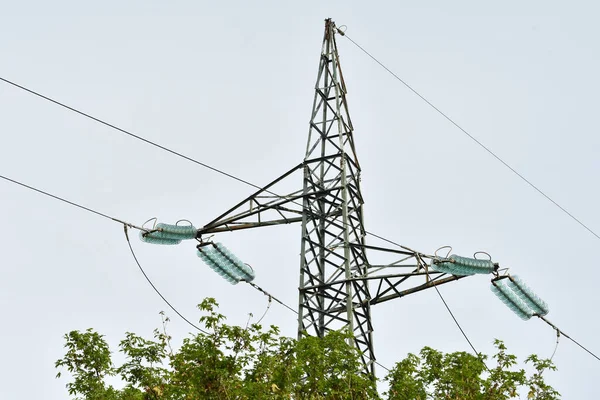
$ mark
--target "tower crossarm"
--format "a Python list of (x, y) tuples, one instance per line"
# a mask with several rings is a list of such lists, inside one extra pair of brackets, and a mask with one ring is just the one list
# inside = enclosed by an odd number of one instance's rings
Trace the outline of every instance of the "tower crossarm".
[(415, 251), (405, 246), (393, 249), (381, 247), (364, 245), (369, 252), (369, 258), (372, 260), (383, 255), (387, 257), (391, 255), (397, 258), (391, 262), (380, 264), (369, 263), (365, 276), (357, 277), (353, 279), (363, 279), (369, 282), (371, 289), (371, 295), (370, 304), (373, 305), (398, 298), (463, 278), (464, 276), (447, 274), (430, 269), (431, 264), (436, 257)]
[(276, 186), (305, 167), (303, 163), (294, 167), (255, 192), (208, 223), (197, 231), (198, 239), (204, 234), (232, 231), (253, 228), (301, 222), (302, 218), (302, 199), (307, 196), (317, 196), (321, 193), (303, 193), (302, 189), (283, 195), (274, 192)]
[[(329, 288), (339, 286), (349, 282), (354, 284), (359, 283), (370, 287), (370, 297), (362, 299), (361, 303), (354, 306), (367, 305), (374, 305), (415, 293), (464, 278), (462, 275), (453, 275), (436, 271), (430, 269), (431, 262), (435, 257), (414, 251), (404, 246), (399, 246), (399, 249), (394, 249), (375, 246), (350, 244), (354, 247), (359, 247), (365, 250), (369, 250), (369, 257), (376, 257), (378, 253), (383, 253), (396, 255), (401, 257), (393, 262), (382, 264), (368, 264), (364, 274), (360, 275), (355, 272), (350, 278), (345, 278), (342, 273), (333, 274), (328, 281), (320, 284), (304, 286), (306, 290), (327, 292)], [(345, 309), (346, 305), (340, 305), (327, 310), (331, 313), (341, 312)]]
[[(339, 161), (340, 157), (345, 157), (351, 167), (359, 168), (347, 155), (334, 154), (326, 156), (307, 159), (258, 190), (211, 221), (197, 231), (197, 237), (207, 234), (302, 222), (302, 215), (308, 213), (314, 217), (333, 217), (342, 213), (339, 208), (341, 188), (339, 182), (335, 176), (340, 174)], [(301, 178), (300, 174), (310, 172), (314, 164), (322, 165), (332, 172), (333, 178), (316, 183), (316, 179), (310, 179), (311, 183), (307, 189), (301, 189), (282, 195), (275, 191), (281, 185), (297, 177), (296, 182)], [(324, 207), (317, 213), (309, 206), (317, 201)]]

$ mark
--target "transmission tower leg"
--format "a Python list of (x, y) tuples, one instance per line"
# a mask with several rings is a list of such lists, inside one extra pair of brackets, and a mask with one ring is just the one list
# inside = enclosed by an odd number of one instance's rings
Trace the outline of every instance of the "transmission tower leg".
[[(304, 163), (303, 202), (299, 299), (298, 336), (313, 335), (322, 337), (330, 330), (345, 329), (352, 333), (354, 345), (358, 348), (365, 366), (365, 372), (374, 375), (374, 360), (369, 288), (366, 278), (368, 263), (364, 247), (363, 200), (360, 188), (360, 167), (355, 150), (352, 126), (346, 100), (346, 89), (339, 61), (335, 36), (337, 30), (333, 21), (327, 19), (326, 23), (309, 131), (309, 135)], [(323, 193), (309, 197), (310, 193)]]

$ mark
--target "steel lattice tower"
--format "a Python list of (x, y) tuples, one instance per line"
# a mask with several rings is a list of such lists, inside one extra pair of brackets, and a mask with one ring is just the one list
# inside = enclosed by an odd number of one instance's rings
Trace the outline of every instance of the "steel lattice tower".
[[(306, 334), (324, 335), (327, 330), (345, 328), (352, 332), (357, 346), (365, 358), (365, 365), (372, 371), (373, 352), (368, 283), (365, 279), (352, 279), (366, 276), (368, 262), (366, 257), (364, 245), (365, 230), (363, 226), (363, 200), (360, 188), (360, 167), (354, 146), (353, 129), (348, 110), (345, 87), (335, 39), (336, 28), (332, 20), (327, 20), (322, 47), (304, 164), (303, 196), (303, 208), (308, 211), (303, 214), (302, 224), (298, 327), (300, 336)], [(305, 196), (310, 193), (323, 193), (317, 196)]]
[[(401, 246), (393, 248), (377, 247), (365, 243), (366, 232), (363, 223), (363, 199), (360, 188), (360, 168), (353, 138), (353, 129), (346, 99), (346, 88), (340, 64), (335, 35), (342, 34), (331, 19), (326, 19), (308, 138), (304, 161), (280, 176), (198, 230), (197, 237), (202, 241), (202, 235), (285, 224), (300, 223), (302, 227), (298, 316), (298, 337), (312, 335), (321, 337), (331, 330), (346, 329), (353, 333), (355, 345), (360, 352), (366, 373), (374, 375), (373, 327), (371, 320), (371, 306), (462, 278), (429, 269), (435, 257)], [(277, 187), (282, 182), (293, 178), (303, 181), (303, 188), (282, 196)], [(367, 258), (367, 249), (371, 255), (378, 254), (394, 258), (385, 264), (371, 264)]]

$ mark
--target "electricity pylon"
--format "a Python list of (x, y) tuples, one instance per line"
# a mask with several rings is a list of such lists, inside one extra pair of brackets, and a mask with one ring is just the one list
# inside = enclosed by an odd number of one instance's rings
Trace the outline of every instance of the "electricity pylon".
[[(366, 233), (363, 222), (363, 199), (360, 187), (361, 168), (356, 153), (353, 129), (346, 99), (346, 90), (335, 38), (335, 34), (343, 34), (331, 19), (327, 19), (321, 53), (304, 161), (279, 177), (198, 230), (196, 238), (203, 239), (201, 235), (293, 223), (302, 225), (298, 317), (298, 337), (309, 335), (323, 336), (330, 330), (346, 329), (353, 333), (355, 345), (360, 352), (366, 373), (374, 375), (373, 327), (371, 320), (371, 306), (458, 279), (462, 277), (429, 269), (435, 257), (418, 252), (406, 247), (388, 248), (367, 245), (365, 239)], [(302, 189), (281, 196), (276, 188), (281, 182), (302, 174)], [(366, 251), (370, 253), (384, 253), (394, 258), (388, 263), (377, 265), (369, 263)]]

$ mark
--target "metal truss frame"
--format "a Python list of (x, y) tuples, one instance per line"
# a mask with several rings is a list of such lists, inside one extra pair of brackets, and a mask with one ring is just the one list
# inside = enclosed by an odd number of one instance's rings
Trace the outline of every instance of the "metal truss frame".
[[(209, 234), (300, 222), (302, 227), (298, 314), (298, 337), (313, 335), (321, 337), (331, 330), (346, 329), (353, 333), (354, 344), (360, 352), (366, 373), (375, 375), (375, 355), (373, 347), (373, 328), (371, 320), (371, 306), (457, 280), (463, 277), (430, 271), (429, 266), (436, 257), (415, 251), (403, 246), (394, 249), (367, 245), (365, 241), (366, 232), (363, 222), (363, 199), (360, 187), (360, 168), (354, 144), (353, 131), (346, 99), (346, 90), (334, 35), (342, 34), (331, 19), (326, 19), (323, 41), (304, 161), (237, 204), (198, 230), (197, 237)], [(283, 196), (275, 192), (277, 184), (302, 174), (303, 188)], [(371, 265), (367, 257), (367, 250), (369, 254), (380, 253), (391, 257), (393, 261), (386, 264)]]

